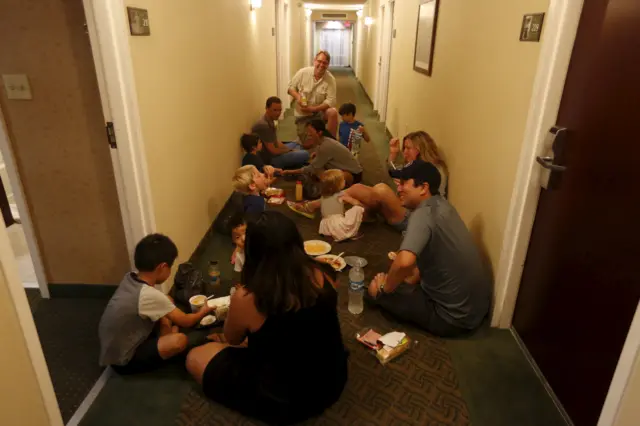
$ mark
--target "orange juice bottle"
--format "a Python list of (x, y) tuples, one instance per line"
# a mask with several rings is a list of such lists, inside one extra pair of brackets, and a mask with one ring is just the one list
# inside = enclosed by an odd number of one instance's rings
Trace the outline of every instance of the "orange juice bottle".
[(302, 201), (303, 199), (303, 189), (301, 180), (296, 182), (295, 197), (296, 201)]

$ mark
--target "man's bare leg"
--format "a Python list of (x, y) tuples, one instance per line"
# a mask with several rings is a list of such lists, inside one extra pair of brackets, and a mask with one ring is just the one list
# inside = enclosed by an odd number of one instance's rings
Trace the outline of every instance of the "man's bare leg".
[(327, 123), (326, 127), (328, 132), (332, 135), (334, 139), (336, 138), (338, 125), (338, 111), (334, 108), (330, 108), (325, 111), (324, 115), (324, 119)]
[(405, 209), (400, 200), (393, 190), (386, 184), (381, 183), (374, 186), (373, 189), (381, 212), (388, 224), (397, 224), (402, 222), (405, 218), (407, 210)]

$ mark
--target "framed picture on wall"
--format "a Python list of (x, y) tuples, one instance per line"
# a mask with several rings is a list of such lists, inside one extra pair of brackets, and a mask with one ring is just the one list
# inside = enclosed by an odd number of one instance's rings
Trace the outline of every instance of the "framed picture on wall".
[(419, 5), (414, 58), (414, 70), (431, 77), (432, 71), (438, 13), (439, 5), (439, 0), (421, 0)]

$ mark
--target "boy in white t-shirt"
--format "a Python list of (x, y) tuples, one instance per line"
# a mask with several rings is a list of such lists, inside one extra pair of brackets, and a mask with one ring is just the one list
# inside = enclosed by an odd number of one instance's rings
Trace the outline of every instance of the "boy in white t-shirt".
[(126, 275), (109, 302), (99, 324), (99, 334), (101, 347), (100, 366), (111, 366), (120, 374), (128, 374), (151, 370), (163, 365), (165, 361), (185, 351), (188, 341), (186, 334), (178, 332), (178, 327), (189, 328), (198, 324), (202, 318), (214, 310), (206, 304), (198, 313), (185, 313), (174, 305), (173, 301), (155, 286), (161, 284), (171, 276), (171, 268), (178, 254), (177, 247), (168, 237), (160, 234), (151, 234), (142, 239), (136, 246), (134, 260), (137, 271)]

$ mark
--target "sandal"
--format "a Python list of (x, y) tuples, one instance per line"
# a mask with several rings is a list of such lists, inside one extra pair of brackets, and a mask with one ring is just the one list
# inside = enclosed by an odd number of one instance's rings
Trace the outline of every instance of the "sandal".
[(304, 202), (296, 203), (291, 201), (287, 201), (287, 206), (293, 211), (305, 217), (310, 219), (314, 219), (315, 215), (315, 212), (310, 211), (308, 207), (308, 202)]

